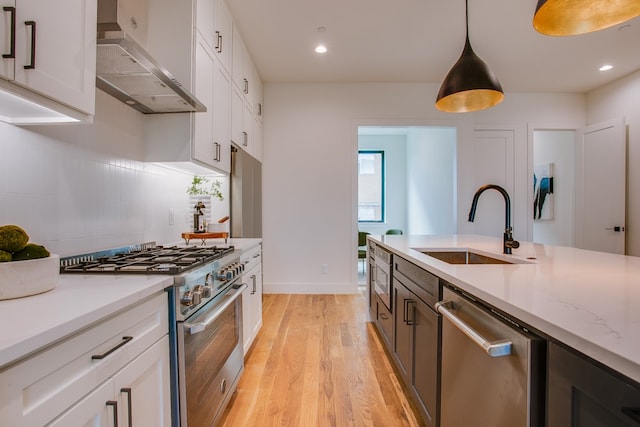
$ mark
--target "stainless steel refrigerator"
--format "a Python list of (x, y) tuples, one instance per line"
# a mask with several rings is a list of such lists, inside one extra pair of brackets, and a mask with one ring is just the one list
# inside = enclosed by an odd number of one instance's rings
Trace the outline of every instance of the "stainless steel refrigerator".
[(262, 166), (260, 162), (237, 146), (232, 146), (231, 155), (230, 208), (230, 232), (232, 238), (262, 238)]

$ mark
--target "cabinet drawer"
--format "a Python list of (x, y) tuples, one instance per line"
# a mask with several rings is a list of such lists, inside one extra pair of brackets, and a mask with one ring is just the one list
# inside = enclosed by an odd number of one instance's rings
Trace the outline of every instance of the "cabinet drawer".
[(145, 350), (168, 333), (168, 305), (167, 296), (164, 292), (130, 308), (122, 311), (38, 353), (0, 373), (0, 426), (43, 426), (103, 382)]
[(247, 272), (261, 263), (262, 247), (263, 246), (259, 245), (246, 251), (241, 254), (241, 262), (245, 265), (244, 271)]
[(432, 307), (441, 299), (441, 289), (440, 282), (438, 277), (411, 263), (397, 256), (394, 259), (394, 278), (399, 280), (410, 290), (414, 293), (427, 304)]

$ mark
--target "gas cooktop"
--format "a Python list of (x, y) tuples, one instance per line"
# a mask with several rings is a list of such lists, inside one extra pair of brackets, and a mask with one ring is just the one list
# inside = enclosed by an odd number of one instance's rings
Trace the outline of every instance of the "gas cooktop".
[(163, 274), (176, 275), (187, 271), (193, 268), (215, 260), (233, 252), (234, 246), (216, 247), (218, 246), (206, 247), (191, 246), (183, 247), (174, 246), (168, 247), (156, 246), (154, 241), (140, 245), (61, 258), (60, 263), (60, 273), (78, 273), (87, 274), (91, 273), (124, 274), (142, 273), (147, 274)]

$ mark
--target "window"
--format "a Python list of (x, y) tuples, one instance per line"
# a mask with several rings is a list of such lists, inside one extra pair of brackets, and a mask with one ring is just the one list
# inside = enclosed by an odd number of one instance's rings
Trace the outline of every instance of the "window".
[(358, 153), (358, 222), (384, 222), (384, 190), (385, 186), (384, 177), (384, 151), (380, 150), (360, 150)]

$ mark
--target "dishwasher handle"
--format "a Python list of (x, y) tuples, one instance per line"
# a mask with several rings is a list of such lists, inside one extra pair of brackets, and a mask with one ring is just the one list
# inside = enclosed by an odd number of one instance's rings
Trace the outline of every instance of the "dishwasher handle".
[(509, 340), (505, 340), (489, 341), (466, 323), (455, 315), (452, 310), (454, 305), (453, 301), (442, 301), (436, 303), (435, 307), (437, 311), (450, 321), (462, 332), (466, 335), (476, 344), (480, 347), (491, 357), (498, 357), (510, 355), (511, 353), (512, 342)]

